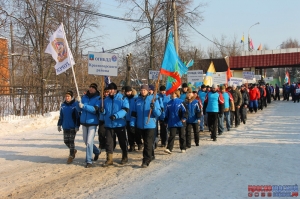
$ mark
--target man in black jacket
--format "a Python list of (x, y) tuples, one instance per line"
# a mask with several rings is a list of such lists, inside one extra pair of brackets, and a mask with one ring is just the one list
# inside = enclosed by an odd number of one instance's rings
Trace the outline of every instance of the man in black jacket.
[(244, 124), (246, 123), (247, 115), (247, 107), (249, 103), (249, 95), (245, 86), (243, 84), (241, 87), (242, 102), (242, 106), (241, 104), (240, 110), (241, 120), (243, 123)]
[(233, 121), (235, 121), (235, 127), (238, 127), (240, 124), (240, 108), (242, 104), (242, 96), (240, 92), (237, 88), (235, 84), (234, 86), (233, 84), (232, 89), (230, 92), (234, 100), (235, 110), (230, 113), (231, 118), (231, 122), (232, 124), (230, 125), (233, 125)]

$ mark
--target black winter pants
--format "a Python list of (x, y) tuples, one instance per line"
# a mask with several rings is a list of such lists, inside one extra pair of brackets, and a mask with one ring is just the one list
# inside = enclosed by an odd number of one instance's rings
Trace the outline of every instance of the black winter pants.
[(279, 93), (276, 93), (275, 96), (274, 100), (277, 100), (277, 98), (280, 102), (280, 97)]
[(300, 96), (298, 95), (294, 95), (294, 104), (297, 100), (297, 103), (299, 103), (299, 98)]
[(128, 141), (130, 146), (135, 146), (135, 142), (136, 138), (135, 140), (136, 134), (136, 132), (133, 133), (131, 130), (130, 122), (128, 120), (127, 123), (126, 128), (128, 139)]
[(106, 142), (105, 129), (104, 125), (104, 121), (99, 121), (98, 136), (99, 144), (99, 148), (101, 149), (105, 149)]
[(159, 121), (160, 127), (160, 135), (161, 143), (162, 145), (166, 145), (167, 143), (168, 136), (167, 132), (167, 128), (164, 122), (165, 121)]
[(64, 142), (69, 149), (70, 150), (70, 154), (69, 155), (73, 157), (74, 157), (75, 143), (74, 141), (75, 139), (76, 134), (75, 129), (71, 129), (67, 130), (63, 130)]
[(128, 145), (127, 138), (126, 134), (125, 127), (119, 127), (117, 128), (105, 128), (106, 142), (106, 152), (112, 154), (113, 154), (114, 148), (115, 144), (114, 146), (115, 136), (117, 135), (120, 147), (122, 151), (123, 152), (124, 152), (128, 150), (127, 145)]
[(168, 139), (168, 143), (167, 150), (168, 148), (171, 152), (173, 150), (175, 138), (177, 132), (179, 133), (179, 137), (180, 149), (182, 150), (186, 150), (185, 132), (185, 128), (183, 127), (171, 127), (170, 129), (169, 127), (170, 134)]
[(235, 107), (235, 111), (231, 111), (230, 115), (231, 119), (230, 122), (231, 120), (231, 126), (233, 126), (233, 121), (235, 121), (235, 126), (240, 125), (240, 108)]
[(191, 136), (192, 138), (191, 133), (193, 129), (194, 134), (194, 138), (195, 144), (199, 144), (199, 124), (197, 123), (187, 123), (186, 126), (186, 147), (190, 148), (191, 146)]
[(247, 117), (247, 107), (246, 109), (243, 105), (241, 108), (240, 106), (240, 115), (241, 121), (246, 121)]
[(208, 112), (208, 126), (209, 130), (211, 133), (211, 138), (213, 139), (217, 137), (218, 121), (218, 113), (216, 112)]
[(137, 127), (137, 132), (139, 132), (142, 136), (144, 142), (143, 157), (143, 163), (147, 163), (145, 164), (149, 165), (152, 159), (152, 156), (154, 156), (154, 151), (153, 144), (154, 140), (155, 128), (151, 129), (138, 129)]

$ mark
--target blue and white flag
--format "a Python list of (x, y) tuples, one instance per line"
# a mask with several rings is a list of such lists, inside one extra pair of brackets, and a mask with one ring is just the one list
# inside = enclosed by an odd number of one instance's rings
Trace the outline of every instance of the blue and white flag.
[(45, 53), (51, 54), (53, 58), (56, 62), (55, 68), (56, 72), (56, 76), (64, 72), (75, 64), (71, 51), (69, 48), (64, 29), (63, 25), (62, 23), (59, 27), (53, 34), (50, 38), (50, 42), (47, 47), (45, 51)]

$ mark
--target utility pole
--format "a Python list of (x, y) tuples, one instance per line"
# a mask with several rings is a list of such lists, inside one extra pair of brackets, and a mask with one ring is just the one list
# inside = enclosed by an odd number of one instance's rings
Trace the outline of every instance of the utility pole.
[(14, 43), (13, 28), (12, 21), (10, 24), (11, 45), (11, 79), (10, 86), (12, 86), (13, 87), (13, 91), (12, 92), (14, 93), (14, 77), (15, 73), (14, 66)]
[(131, 64), (132, 54), (130, 53), (128, 53), (126, 57), (126, 64), (127, 68), (126, 73), (126, 86), (131, 86), (131, 77), (130, 79)]
[(178, 33), (177, 20), (177, 16), (176, 5), (175, 0), (172, 0), (172, 5), (174, 16), (173, 14), (174, 18), (174, 38), (175, 48), (178, 55), (179, 48), (178, 47)]

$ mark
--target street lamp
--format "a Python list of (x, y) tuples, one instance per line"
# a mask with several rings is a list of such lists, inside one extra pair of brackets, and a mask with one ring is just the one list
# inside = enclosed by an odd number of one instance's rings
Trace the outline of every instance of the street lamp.
[(248, 50), (250, 50), (250, 37), (249, 32), (252, 27), (256, 25), (257, 25), (261, 24), (258, 22), (256, 23), (251, 26), (250, 27), (248, 30)]

